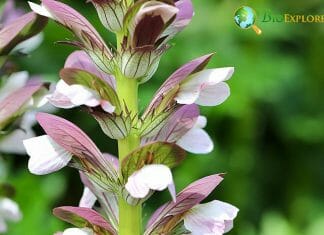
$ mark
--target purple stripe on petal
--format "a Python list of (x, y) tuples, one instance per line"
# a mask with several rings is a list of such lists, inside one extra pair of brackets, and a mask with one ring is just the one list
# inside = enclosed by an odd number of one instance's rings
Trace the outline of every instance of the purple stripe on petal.
[[(187, 187), (177, 195), (176, 202), (169, 202), (165, 204), (158, 209), (156, 211), (151, 217), (148, 222), (147, 226), (147, 230), (145, 231), (144, 235), (148, 235), (153, 234), (153, 232), (162, 227), (176, 216), (186, 212), (206, 198), (223, 179), (222, 174), (216, 174), (214, 175), (208, 176), (194, 182)], [(181, 219), (181, 217), (178, 218)]]

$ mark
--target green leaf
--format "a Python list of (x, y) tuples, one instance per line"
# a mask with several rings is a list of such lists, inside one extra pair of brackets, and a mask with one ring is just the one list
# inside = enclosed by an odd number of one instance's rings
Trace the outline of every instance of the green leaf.
[(140, 169), (145, 165), (152, 164), (163, 164), (171, 168), (177, 166), (185, 157), (186, 152), (181, 148), (175, 144), (171, 143), (163, 142), (154, 142), (143, 146), (136, 149), (125, 158), (122, 162), (121, 168), (123, 179), (127, 181), (128, 177), (136, 171)]

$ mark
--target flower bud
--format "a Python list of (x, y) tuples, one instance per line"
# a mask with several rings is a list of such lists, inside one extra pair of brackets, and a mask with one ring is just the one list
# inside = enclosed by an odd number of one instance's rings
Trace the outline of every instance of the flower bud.
[(172, 3), (168, 4), (161, 1), (139, 1), (132, 6), (128, 11), (124, 20), (128, 33), (123, 45), (124, 49), (120, 56), (119, 66), (121, 71), (125, 77), (136, 79), (142, 84), (151, 78), (157, 69), (161, 55), (166, 50), (167, 46), (166, 44), (162, 44), (163, 40), (162, 35), (166, 27), (173, 22), (179, 10)]
[(119, 63), (121, 71), (127, 78), (136, 79), (141, 83), (145, 82), (151, 78), (157, 69), (161, 56), (161, 52), (155, 51), (145, 50), (141, 50), (137, 51), (125, 50), (120, 57), (120, 63)]
[(157, 48), (160, 44), (160, 38), (166, 27), (173, 22), (179, 10), (175, 6), (161, 2), (157, 1), (148, 1), (141, 5), (138, 11), (132, 19), (128, 26), (129, 34), (129, 43), (132, 48), (144, 48), (148, 47)]
[(118, 32), (122, 30), (123, 28), (123, 20), (126, 13), (126, 2), (123, 0), (91, 0), (97, 11), (100, 20), (103, 25), (109, 30), (113, 32)]

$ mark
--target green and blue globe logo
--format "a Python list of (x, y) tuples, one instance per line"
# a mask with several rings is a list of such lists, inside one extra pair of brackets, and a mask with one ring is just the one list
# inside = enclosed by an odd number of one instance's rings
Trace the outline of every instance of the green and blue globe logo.
[(234, 16), (235, 23), (242, 29), (247, 29), (252, 28), (259, 36), (262, 32), (260, 28), (259, 28), (255, 25), (256, 17), (257, 16), (255, 10), (252, 8), (248, 6), (243, 6), (239, 8), (238, 8), (235, 13)]

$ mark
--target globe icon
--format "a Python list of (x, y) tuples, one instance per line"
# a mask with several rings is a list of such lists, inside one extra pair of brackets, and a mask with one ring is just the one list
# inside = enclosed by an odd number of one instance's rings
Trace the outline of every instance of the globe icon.
[(248, 6), (243, 6), (236, 10), (234, 17), (235, 22), (240, 28), (245, 29), (252, 27), (254, 31), (258, 34), (261, 34), (261, 30), (255, 25), (256, 17), (256, 13), (254, 9)]

